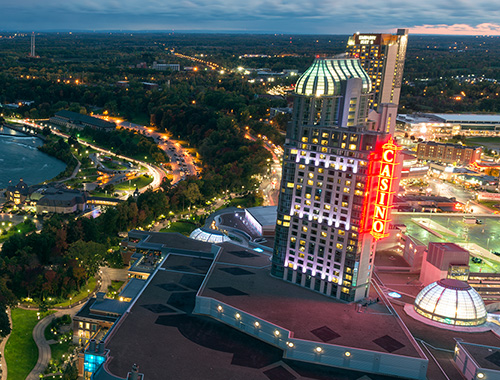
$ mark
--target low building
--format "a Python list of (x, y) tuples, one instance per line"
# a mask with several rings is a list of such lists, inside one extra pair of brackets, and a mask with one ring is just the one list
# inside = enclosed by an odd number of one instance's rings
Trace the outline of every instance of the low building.
[(249, 227), (255, 229), (258, 235), (263, 236), (267, 236), (274, 235), (275, 231), (277, 216), (277, 206), (259, 206), (245, 209), (245, 218), (248, 222)]
[(85, 211), (87, 202), (87, 194), (79, 191), (52, 187), (48, 187), (43, 193), (43, 195), (36, 203), (36, 214), (51, 213), (68, 214), (73, 213), (77, 213)]
[(171, 71), (180, 71), (180, 64), (176, 63), (177, 64), (171, 64), (163, 63), (153, 62), (152, 68), (153, 70), (164, 71), (170, 70)]
[(410, 115), (403, 114), (397, 115), (397, 121), (403, 130), (416, 137), (421, 137), (425, 139), (432, 137), (457, 135), (458, 134), (488, 134), (500, 132), (500, 114), (494, 114), (490, 115), (484, 114), (440, 114), (419, 113)]
[(420, 278), (420, 282), (425, 285), (444, 278), (453, 279), (463, 281), (467, 281), (469, 274), (469, 252), (456, 244), (452, 243), (444, 243), (430, 242), (427, 251), (423, 256)]
[(466, 380), (484, 380), (500, 379), (500, 348), (498, 347), (469, 343), (465, 342), (461, 340), (457, 340), (453, 358), (455, 364), (461, 372)]
[(417, 158), (420, 160), (432, 161), (456, 164), (465, 165), (469, 165), (481, 159), (482, 149), (481, 147), (471, 147), (458, 144), (441, 143), (432, 141), (428, 141), (424, 142), (420, 142), (417, 146)]
[(105, 131), (110, 131), (115, 130), (116, 126), (115, 122), (111, 122), (101, 119), (86, 115), (65, 110), (57, 112), (54, 116), (50, 118), (50, 122), (54, 124), (72, 129), (84, 129), (85, 127), (89, 127), (93, 129), (97, 129)]
[(29, 195), (29, 186), (24, 182), (22, 178), (21, 178), (18, 184), (14, 186), (7, 186), (5, 194), (7, 201), (12, 202), (16, 205), (23, 204)]
[(436, 196), (432, 195), (428, 196), (424, 195), (406, 195), (402, 196), (395, 196), (393, 204), (395, 209), (402, 211), (431, 212), (447, 212), (460, 211), (457, 207), (458, 202), (454, 199), (441, 196)]
[(403, 245), (403, 257), (413, 270), (420, 270), (422, 266), (422, 262), (427, 246), (414, 237), (410, 235), (401, 234), (401, 241)]

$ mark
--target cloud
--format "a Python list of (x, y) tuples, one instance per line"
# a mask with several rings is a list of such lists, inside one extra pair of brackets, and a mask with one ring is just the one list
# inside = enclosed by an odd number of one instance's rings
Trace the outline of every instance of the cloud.
[(474, 26), (463, 24), (459, 24), (447, 25), (443, 24), (437, 25), (426, 25), (416, 26), (411, 28), (411, 33), (416, 34), (437, 34), (460, 35), (500, 35), (500, 24), (488, 23), (484, 23)]
[(468, 34), (484, 34), (481, 29), (492, 30), (486, 34), (495, 33), (500, 15), (500, 7), (491, 0), (404, 0), (204, 0), (30, 0), (4, 2), (0, 16), (0, 28), (17, 30), (48, 29), (164, 29), (168, 28), (185, 29), (268, 31), (290, 33), (336, 33), (347, 34), (357, 31), (393, 31), (397, 28), (408, 27), (413, 28), (414, 33), (435, 33), (474, 30)]

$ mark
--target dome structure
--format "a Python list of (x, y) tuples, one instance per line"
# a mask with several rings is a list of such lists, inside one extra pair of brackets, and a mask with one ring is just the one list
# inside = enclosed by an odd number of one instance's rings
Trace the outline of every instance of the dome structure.
[(339, 95), (341, 91), (341, 82), (351, 78), (362, 78), (362, 89), (363, 93), (369, 93), (372, 87), (371, 80), (358, 59), (352, 59), (342, 58), (340, 59), (316, 59), (312, 65), (301, 75), (296, 84), (295, 93), (299, 95), (314, 96), (330, 96)]
[(431, 320), (451, 325), (462, 326), (475, 326), (483, 324), (486, 320), (487, 314), (484, 303), (480, 295), (468, 284), (464, 282), (452, 279), (442, 279), (426, 286), (417, 296), (415, 300), (414, 309), (417, 313)]
[(223, 233), (222, 232), (201, 227), (196, 229), (190, 234), (190, 238), (201, 241), (215, 244), (224, 242), (232, 240), (228, 236)]

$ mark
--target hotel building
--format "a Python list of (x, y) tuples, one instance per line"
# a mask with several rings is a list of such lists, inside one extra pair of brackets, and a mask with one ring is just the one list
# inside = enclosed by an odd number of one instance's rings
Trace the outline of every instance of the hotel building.
[(352, 58), (359, 58), (362, 66), (366, 71), (372, 82), (374, 95), (370, 102), (370, 107), (376, 111), (380, 104), (387, 103), (392, 103), (397, 106), (399, 102), (408, 37), (408, 29), (398, 29), (396, 34), (363, 34), (357, 33), (349, 38), (347, 46), (347, 55)]
[(386, 131), (388, 123), (395, 120), (395, 108), (391, 104), (381, 105), (377, 120), (368, 120), (369, 103), (372, 87), (370, 79), (358, 59), (317, 59), (309, 69), (299, 78), (295, 88), (292, 120), (288, 128), (284, 149), (283, 172), (279, 202), (272, 270), (272, 275), (324, 294), (350, 302), (367, 297), (373, 265), (376, 239), (386, 236), (386, 232), (389, 210), (400, 169), (397, 160), (399, 148), (395, 146)]

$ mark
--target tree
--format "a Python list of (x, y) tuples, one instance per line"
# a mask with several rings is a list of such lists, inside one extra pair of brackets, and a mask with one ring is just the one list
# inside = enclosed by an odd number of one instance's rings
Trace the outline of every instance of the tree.
[(78, 372), (76, 366), (73, 364), (75, 363), (71, 363), (66, 366), (63, 372), (62, 379), (65, 380), (77, 380), (78, 378)]
[(96, 243), (91, 241), (87, 242), (80, 240), (69, 245), (68, 254), (69, 257), (76, 260), (80, 265), (84, 267), (89, 275), (94, 275), (97, 271), (99, 267), (103, 262), (106, 251), (106, 247), (102, 244)]
[(11, 327), (8, 315), (6, 306), (2, 304), (0, 304), (0, 337), (6, 337), (11, 331)]
[(184, 193), (184, 195), (186, 198), (190, 203), (191, 204), (196, 202), (202, 198), (202, 196), (198, 186), (196, 183), (190, 183)]

